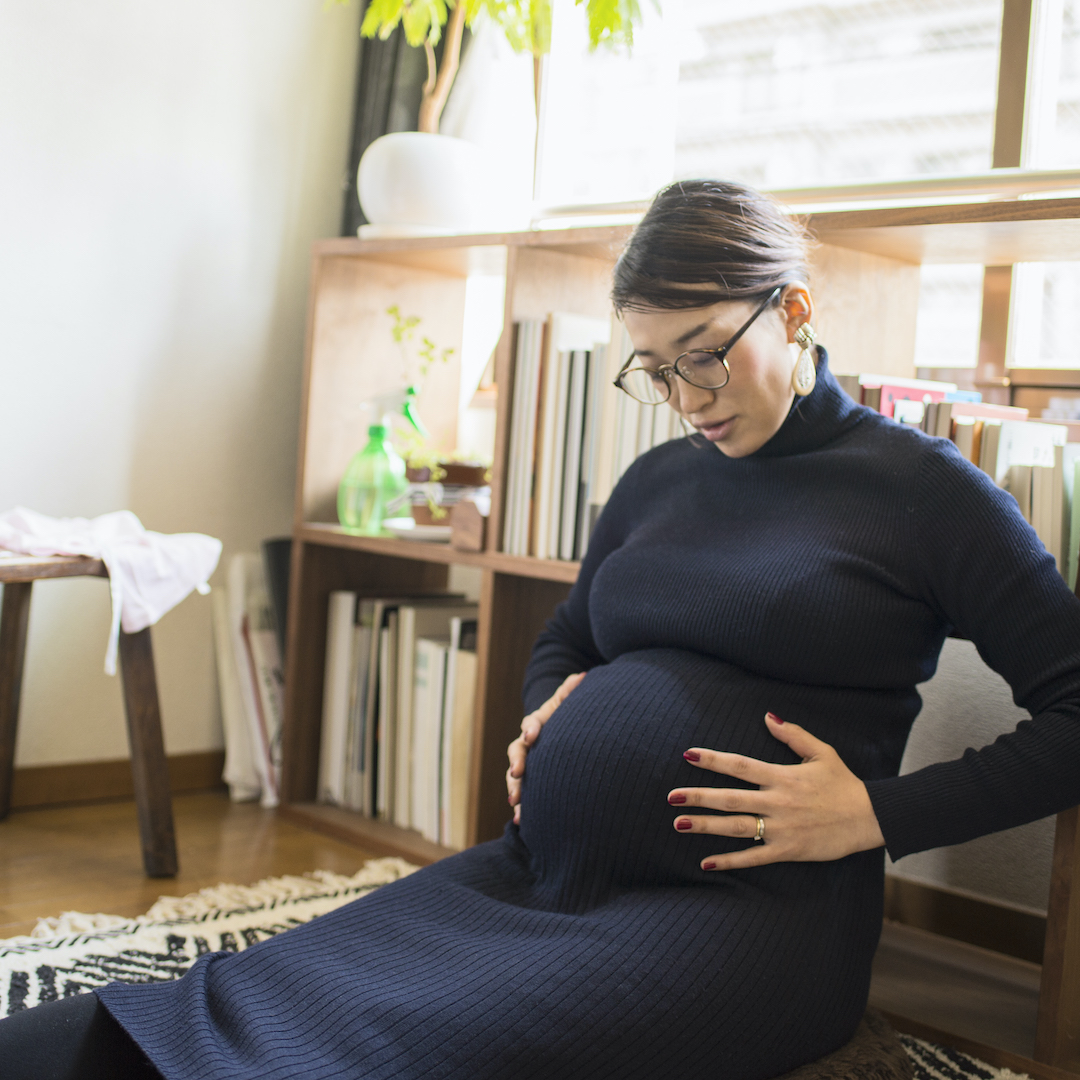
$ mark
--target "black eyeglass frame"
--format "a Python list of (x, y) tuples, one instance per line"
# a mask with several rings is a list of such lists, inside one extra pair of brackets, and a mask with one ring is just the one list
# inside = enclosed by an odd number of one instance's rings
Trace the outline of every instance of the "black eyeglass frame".
[[(671, 372), (696, 388), (717, 390), (725, 387), (730, 379), (730, 368), (726, 358), (731, 349), (740, 339), (755, 321), (775, 300), (787, 285), (778, 285), (762, 302), (741, 327), (721, 346), (714, 349), (693, 349), (677, 356), (672, 364), (662, 364), (659, 368), (653, 369), (642, 367), (636, 368), (629, 367), (637, 356), (636, 351), (631, 353), (615, 378), (613, 385), (642, 404), (655, 406), (667, 402), (671, 395), (671, 377), (666, 373)], [(705, 386), (694, 381), (680, 370), (678, 366), (680, 361), (692, 353), (708, 353), (714, 355), (721, 363), (726, 373), (725, 382), (711, 386)], [(644, 370), (651, 376), (660, 374), (664, 376), (667, 393), (665, 397), (656, 402), (643, 402), (622, 385), (623, 377), (633, 370)]]

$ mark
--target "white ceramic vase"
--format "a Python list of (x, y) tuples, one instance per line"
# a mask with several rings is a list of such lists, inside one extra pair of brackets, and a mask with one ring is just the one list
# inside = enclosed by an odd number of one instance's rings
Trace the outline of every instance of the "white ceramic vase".
[(421, 233), (461, 233), (479, 227), (482, 203), (481, 188), (484, 175), (479, 148), (468, 142), (448, 136), (416, 132), (398, 132), (382, 136), (368, 146), (358, 165), (357, 188), (361, 207), (372, 228), (361, 227), (361, 234), (403, 235)]

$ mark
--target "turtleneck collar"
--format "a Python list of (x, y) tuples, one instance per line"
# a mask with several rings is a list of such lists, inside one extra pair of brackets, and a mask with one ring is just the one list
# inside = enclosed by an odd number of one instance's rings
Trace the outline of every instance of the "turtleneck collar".
[(796, 397), (788, 416), (773, 437), (749, 458), (771, 458), (795, 455), (820, 448), (860, 422), (866, 411), (842, 391), (829, 369), (827, 351), (819, 345), (816, 384), (812, 392), (804, 398)]

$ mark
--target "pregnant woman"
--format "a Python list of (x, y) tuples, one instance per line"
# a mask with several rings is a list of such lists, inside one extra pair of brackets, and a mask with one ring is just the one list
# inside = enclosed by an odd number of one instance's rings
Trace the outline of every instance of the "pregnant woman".
[[(447, 859), (348, 906), (237, 955), (206, 955), (178, 983), (106, 987), (93, 998), (60, 1002), (0, 1023), (0, 1052), (31, 1039), (84, 1039), (83, 1065), (50, 1075), (191, 1078), (322, 1078), (488, 1080), (766, 1080), (834, 1050), (850, 1038), (866, 1006), (870, 967), (881, 924), (884, 847), (895, 857), (1025, 823), (1080, 801), (1080, 608), (1015, 503), (946, 442), (897, 425), (844, 396), (813, 339), (805, 237), (768, 199), (732, 183), (678, 183), (659, 194), (616, 267), (614, 297), (636, 349), (618, 384), (644, 403), (676, 408), (693, 434), (649, 451), (626, 471), (599, 520), (576, 584), (539, 639), (526, 675), (523, 735), (511, 746), (508, 779), (515, 818), (503, 838)], [(921, 704), (916, 685), (931, 676), (949, 631), (969, 636), (1034, 717), (990, 746), (901, 778), (897, 774), (906, 738)]]

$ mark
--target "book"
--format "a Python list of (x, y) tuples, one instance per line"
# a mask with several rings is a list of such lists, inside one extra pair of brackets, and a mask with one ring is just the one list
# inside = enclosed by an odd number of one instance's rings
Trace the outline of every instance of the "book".
[(523, 556), (529, 553), (531, 508), (533, 500), (537, 427), (541, 366), (546, 326), (541, 320), (526, 320), (516, 324), (514, 373), (503, 551)]
[(398, 606), (397, 675), (394, 824), (423, 831), (423, 822), (413, 815), (425, 813), (426, 793), (414, 790), (418, 770), (424, 771), (418, 763), (426, 759), (428, 748), (416, 745), (415, 705), (414, 701), (416, 652), (418, 638), (449, 637), (450, 619), (456, 616), (467, 618), (476, 617), (476, 604), (464, 604), (461, 597), (445, 595), (402, 603)]
[(865, 374), (859, 376), (862, 403), (888, 417), (893, 417), (896, 401), (909, 400), (925, 403), (944, 401), (946, 394), (957, 390), (956, 384), (929, 380), (910, 379), (892, 376)]
[(893, 419), (897, 422), (920, 428), (924, 426), (926, 411), (930, 403), (925, 403), (920, 400), (903, 399), (895, 402), (893, 408)]
[(1071, 589), (1075, 590), (1076, 570), (1078, 554), (1077, 548), (1080, 547), (1080, 529), (1074, 522), (1074, 515), (1076, 508), (1074, 496), (1076, 492), (1075, 481), (1077, 472), (1076, 467), (1080, 459), (1080, 443), (1066, 443), (1062, 448), (1062, 558), (1061, 571)]
[(1066, 554), (1067, 530), (1065, 524), (1065, 460), (1065, 445), (1056, 445), (1054, 449), (1055, 459), (1050, 482), (1050, 503), (1049, 512), (1050, 516), (1049, 531), (1050, 538), (1049, 549), (1054, 558), (1059, 572), (1063, 576), (1067, 573)]
[[(253, 766), (259, 782), (261, 804), (268, 809), (278, 805), (278, 778), (280, 766), (280, 712), (274, 709), (273, 689), (276, 678), (273, 673), (273, 658), (269, 648), (260, 648), (262, 641), (256, 636), (267, 634), (274, 636), (263, 567), (259, 556), (252, 554), (237, 554), (230, 560), (227, 579), (228, 620), (240, 694), (248, 727)], [(277, 662), (280, 673), (280, 657)]]
[(472, 752), (475, 704), (477, 620), (456, 618), (451, 620), (450, 647), (448, 653), (442, 736), (442, 774), (440, 790), (440, 843), (459, 851), (468, 845), (468, 816), (471, 781), (470, 766)]
[(1038, 422), (1003, 420), (995, 436), (996, 443), (993, 455), (985, 454), (980, 465), (1001, 487), (1009, 470), (1013, 465), (1054, 466), (1054, 446), (1066, 444), (1066, 428)]
[(376, 617), (377, 601), (367, 598), (361, 598), (357, 601), (352, 643), (351, 674), (349, 685), (349, 720), (346, 744), (346, 760), (345, 799), (348, 807), (370, 816), (373, 811), (373, 742), (375, 675), (377, 671), (376, 638)]
[(1074, 460), (1072, 468), (1072, 483), (1069, 492), (1071, 500), (1069, 519), (1070, 523), (1069, 536), (1069, 554), (1067, 566), (1067, 582), (1072, 590), (1076, 588), (1078, 569), (1080, 565), (1080, 496), (1080, 456)]
[(1026, 521), (1032, 524), (1032, 489), (1033, 485), (1032, 466), (1028, 465), (1013, 465), (1008, 468), (1003, 479), (1003, 488), (1015, 497), (1022, 514)]
[(555, 475), (561, 468), (561, 447), (558, 428), (559, 397), (564, 356), (551, 347), (552, 335), (546, 337), (539, 382), (537, 430), (531, 523), (530, 554), (542, 558), (550, 557), (551, 518), (553, 511)]
[(237, 802), (257, 800), (261, 791), (261, 784), (255, 766), (251, 732), (240, 687), (240, 679), (230, 633), (228, 600), (226, 590), (216, 589), (212, 593), (213, 633), (225, 746), (225, 760), (222, 777), (228, 786), (231, 800)]
[(278, 798), (282, 758), (282, 741), (284, 722), (284, 671), (268, 593), (262, 593), (263, 603), (259, 610), (246, 614), (244, 626), (245, 637), (250, 653), (261, 721), (264, 726), (270, 773), (272, 779), (274, 798)]
[(391, 609), (386, 612), (384, 622), (379, 631), (379, 648), (377, 702), (377, 730), (378, 760), (376, 780), (376, 816), (384, 820), (392, 820), (394, 815), (396, 774), (395, 763), (397, 752), (397, 727), (394, 721), (397, 709), (397, 624), (398, 612)]
[(578, 532), (578, 512), (580, 501), (582, 451), (585, 418), (587, 381), (590, 355), (586, 350), (576, 350), (569, 354), (568, 393), (566, 412), (566, 431), (562, 478), (560, 526), (557, 550), (559, 559), (568, 561), (573, 559)]
[(449, 649), (449, 638), (417, 637), (414, 648), (412, 708), (412, 795), (411, 816), (412, 826), (431, 842), (439, 843), (439, 819), (442, 725), (447, 656)]
[(949, 438), (952, 423), (961, 418), (1026, 421), (1030, 412), (1025, 408), (988, 404), (946, 400), (935, 404), (934, 413), (936, 420), (936, 429), (927, 433)]
[(349, 716), (349, 695), (353, 654), (353, 631), (357, 601), (355, 592), (334, 591), (329, 594), (323, 692), (323, 702), (317, 794), (317, 801), (345, 806), (344, 778), (346, 741)]
[[(597, 503), (601, 487), (601, 454), (600, 445), (605, 399), (617, 391), (606, 382), (607, 346), (597, 345), (590, 354), (586, 390), (583, 453), (577, 511), (577, 531), (572, 558), (580, 559), (584, 556), (596, 517), (592, 509)], [(610, 489), (605, 488), (602, 499), (605, 503)]]
[(979, 459), (977, 463), (981, 470), (996, 479), (995, 472), (1000, 442), (1001, 421), (989, 420), (984, 420)]

